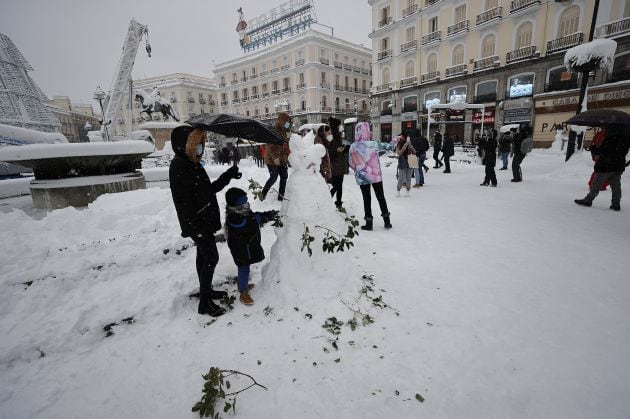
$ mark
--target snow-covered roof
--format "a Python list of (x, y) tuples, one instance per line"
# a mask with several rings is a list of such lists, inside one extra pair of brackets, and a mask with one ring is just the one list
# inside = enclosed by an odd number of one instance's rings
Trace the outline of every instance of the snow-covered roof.
[(614, 61), (614, 57), (617, 45), (616, 41), (609, 39), (597, 39), (590, 42), (573, 47), (566, 51), (564, 59), (564, 64), (568, 70), (574, 70), (594, 59), (600, 58), (599, 67), (608, 71), (612, 70), (612, 68)]

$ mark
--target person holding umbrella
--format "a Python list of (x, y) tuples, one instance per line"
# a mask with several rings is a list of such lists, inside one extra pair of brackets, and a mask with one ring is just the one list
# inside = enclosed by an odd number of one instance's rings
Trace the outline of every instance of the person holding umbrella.
[[(278, 200), (283, 201), (288, 175), (288, 154), (286, 144), (276, 144), (270, 143), (265, 148), (265, 155), (264, 159), (270, 174), (269, 178), (262, 189), (262, 199), (264, 200), (267, 194), (276, 181), (279, 175), (280, 181), (278, 196)], [(291, 123), (289, 114), (285, 112), (280, 112), (275, 127), (276, 130), (285, 141), (288, 142)]]
[(612, 196), (610, 209), (616, 211), (620, 211), (621, 191), (621, 178), (622, 174), (625, 170), (626, 164), (625, 158), (628, 152), (630, 141), (628, 133), (619, 125), (611, 125), (606, 128), (606, 132), (603, 141), (600, 145), (592, 144), (590, 150), (595, 163), (594, 168), (595, 174), (588, 193), (584, 198), (573, 200), (576, 204), (588, 207), (592, 206), (592, 202), (599, 193), (601, 186), (607, 181), (611, 188)]
[(220, 212), (216, 196), (232, 179), (237, 179), (241, 177), (237, 166), (232, 166), (221, 175), (215, 182), (211, 182), (206, 171), (200, 163), (203, 151), (206, 136), (204, 130), (187, 124), (176, 127), (171, 134), (171, 143), (175, 156), (171, 162), (169, 169), (170, 190), (183, 237), (190, 237), (196, 244), (196, 268), (200, 286), (200, 299), (197, 313), (217, 317), (225, 313), (225, 309), (215, 304), (212, 300), (226, 297), (228, 292), (212, 290), (212, 284), (213, 274), (219, 258), (214, 236), (215, 232), (221, 229)]

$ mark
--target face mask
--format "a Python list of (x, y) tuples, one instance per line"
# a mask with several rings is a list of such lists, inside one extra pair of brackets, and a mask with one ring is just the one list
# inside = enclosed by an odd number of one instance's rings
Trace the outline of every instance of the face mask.
[(285, 122), (284, 127), (285, 129), (289, 129), (291, 124), (289, 123), (291, 122)]
[(203, 153), (203, 145), (201, 144), (197, 144), (195, 149), (196, 153), (197, 156), (201, 156)]
[(326, 138), (328, 141), (332, 141), (333, 140), (333, 136), (330, 134), (326, 136)]
[(339, 126), (339, 130), (338, 128), (339, 133), (343, 133), (343, 127), (341, 126)]

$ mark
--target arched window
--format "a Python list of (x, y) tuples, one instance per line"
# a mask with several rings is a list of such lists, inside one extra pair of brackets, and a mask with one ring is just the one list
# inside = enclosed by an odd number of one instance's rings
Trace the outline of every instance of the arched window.
[(269, 109), (268, 105), (265, 105), (265, 115), (268, 115), (269, 113)]
[(578, 32), (580, 15), (580, 8), (576, 4), (565, 9), (560, 16), (558, 27), (558, 38), (560, 38)]
[(405, 68), (405, 78), (413, 77), (415, 72), (415, 66), (414, 61), (410, 60), (406, 63)]
[(578, 77), (577, 73), (573, 72), (569, 72), (564, 65), (549, 69), (547, 72), (547, 77), (545, 87), (545, 92), (573, 89), (578, 87)]
[(464, 46), (462, 45), (458, 45), (453, 49), (452, 58), (452, 65), (454, 66), (464, 64)]
[(306, 109), (306, 101), (304, 97), (300, 98), (300, 100), (301, 105), (300, 108), (303, 111), (307, 110)]
[(492, 35), (488, 35), (483, 39), (482, 44), (482, 57), (480, 58), (485, 58), (490, 57), (495, 55), (495, 46), (496, 40), (495, 36), (491, 34)]
[(368, 109), (368, 106), (366, 100), (363, 100), (361, 105), (361, 109), (363, 113), (366, 113)]
[(257, 117), (259, 116), (259, 109), (256, 107), (254, 110), (254, 116)]
[(516, 33), (515, 44), (515, 49), (525, 48), (532, 45), (532, 26), (531, 22), (525, 22), (519, 26)]
[(437, 54), (433, 53), (428, 56), (427, 61), (427, 67), (428, 73), (433, 73), (437, 71)]
[(345, 108), (347, 112), (350, 111), (351, 107), (350, 106), (350, 101), (347, 97), (345, 100)]
[(609, 76), (610, 78), (610, 82), (615, 82), (625, 80), (630, 80), (630, 52), (626, 52), (618, 55), (615, 58), (613, 66), (613, 71)]
[(389, 68), (385, 68), (382, 72), (382, 81), (384, 85), (389, 83), (390, 81), (390, 73)]
[(335, 99), (335, 106), (338, 110), (340, 107), (340, 99), (341, 98), (337, 97)]

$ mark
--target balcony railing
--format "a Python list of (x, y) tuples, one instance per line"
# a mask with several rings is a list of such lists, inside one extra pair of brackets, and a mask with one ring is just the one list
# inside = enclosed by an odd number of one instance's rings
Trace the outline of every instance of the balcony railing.
[(290, 87), (286, 86), (288, 87), (283, 87), (282, 91), (283, 93), (287, 93), (291, 92), (291, 91)]
[(232, 100), (232, 104), (238, 104), (240, 103), (240, 99), (237, 98)]
[(360, 67), (356, 66), (352, 66), (352, 71), (358, 73), (362, 72), (361, 71)]
[(428, 7), (439, 2), (440, 1), (442, 0), (425, 0), (425, 7)]
[(269, 93), (267, 92), (262, 92), (261, 98), (262, 96), (263, 100), (264, 98), (268, 98), (269, 97)]
[(296, 67), (299, 66), (304, 65), (305, 61), (304, 59), (299, 59), (295, 61), (295, 65)]
[(417, 76), (412, 76), (414, 77), (410, 77), (402, 79), (401, 78), (400, 85), (401, 88), (415, 85), (417, 84), (417, 80), (418, 80)]
[(228, 105), (228, 101), (221, 101), (220, 104), (220, 106), (226, 106)]
[(330, 59), (321, 57), (320, 56), (319, 61), (320, 64), (329, 65), (329, 60)]
[(233, 85), (238, 83), (238, 80), (234, 79), (235, 80), (231, 80), (230, 84)]
[(260, 76), (261, 78), (266, 77), (269, 73), (269, 71), (262, 71), (260, 74)]
[(457, 65), (447, 68), (446, 67), (445, 77), (452, 77), (458, 75), (466, 74), (468, 72), (468, 68), (466, 64), (459, 64), (461, 65)]
[(439, 41), (441, 38), (441, 31), (436, 31), (434, 32), (426, 35), (422, 37), (422, 45), (426, 45), (427, 44), (435, 41)]
[(448, 27), (447, 32), (447, 36), (450, 36), (459, 33), (463, 31), (468, 31), (469, 29), (469, 20), (464, 20)]
[(578, 89), (578, 82), (576, 77), (570, 80), (549, 82), (545, 84), (544, 92), (560, 91), (574, 89)]
[(435, 71), (423, 74), (422, 73), (421, 79), (421, 83), (426, 83), (432, 81), (439, 80), (440, 76), (440, 72), (438, 71)]
[(320, 83), (320, 88), (329, 89), (330, 89), (330, 83), (323, 81), (321, 82)]
[(402, 13), (402, 17), (404, 18), (412, 14), (417, 12), (419, 9), (418, 5), (416, 4), (414, 4), (409, 7), (405, 9), (403, 9)]
[(287, 64), (281, 66), (281, 71), (285, 71), (289, 69), (291, 67)]
[(495, 19), (500, 19), (502, 16), (502, 7), (497, 7), (490, 9), (476, 16), (476, 25), (480, 25), (488, 22)]
[(556, 39), (547, 42), (547, 49), (546, 53), (547, 55), (562, 51), (572, 47), (580, 44), (583, 42), (584, 34), (582, 33), (576, 33)]
[(241, 100), (242, 100), (242, 103), (247, 103), (249, 100), (249, 96), (243, 96)]
[(335, 84), (334, 86), (334, 90), (341, 91), (343, 91), (344, 90), (342, 86), (338, 84)]
[(247, 81), (247, 77), (242, 77), (241, 79), (240, 77), (240, 82), (242, 83)]
[(386, 17), (379, 21), (378, 23), (378, 27), (381, 28), (385, 26), (389, 25), (393, 23), (393, 18), (391, 17)]
[(596, 29), (597, 37), (611, 37), (619, 35), (630, 32), (630, 17), (628, 17), (623, 19), (616, 21), (600, 26)]
[(305, 83), (299, 83), (297, 84), (296, 85), (296, 90), (300, 90), (305, 89), (306, 86)]
[(255, 73), (252, 73), (250, 76), (250, 79), (255, 79), (259, 76)]
[(389, 82), (375, 87), (375, 90), (377, 93), (382, 92), (387, 90), (391, 90), (393, 88), (394, 84), (393, 82)]
[(221, 82), (220, 84), (219, 82), (219, 87), (224, 88), (222, 87), (226, 87), (226, 83), (225, 82)]
[(332, 107), (328, 106), (324, 106), (320, 107), (320, 112), (325, 112), (329, 113), (332, 112)]
[(382, 60), (392, 56), (392, 49), (388, 49), (377, 53), (377, 60)]
[(536, 46), (530, 46), (526, 47), (511, 51), (506, 54), (506, 64), (525, 59), (532, 58), (536, 56), (536, 50), (537, 50)]
[(206, 100), (203, 98), (199, 98), (199, 103), (202, 104), (206, 104)]
[(497, 98), (497, 96), (496, 92), (487, 94), (479, 95), (478, 95), (474, 97), (474, 103), (477, 104), (483, 103), (496, 102)]
[(340, 68), (340, 70), (343, 66), (341, 62), (339, 61), (333, 61), (333, 66), (336, 68)]
[(417, 40), (413, 40), (400, 45), (400, 51), (403, 52), (412, 51), (417, 49)]
[(350, 72), (352, 68), (351, 65), (347, 64), (343, 64), (343, 69), (345, 70), (349, 70)]
[(474, 61), (473, 71), (477, 71), (493, 67), (499, 62), (499, 57), (497, 56), (489, 56), (491, 57), (486, 57), (479, 60)]
[(257, 100), (259, 99), (259, 95), (257, 94), (252, 94), (251, 96), (251, 100)]
[(361, 73), (367, 75), (368, 75), (370, 71), (369, 68), (361, 68)]
[(513, 13), (531, 6), (536, 4), (540, 4), (542, 0), (512, 0), (510, 6), (510, 13)]
[(277, 68), (273, 68), (270, 70), (270, 74), (274, 74), (279, 72), (280, 70), (280, 69), (276, 67)]
[(273, 96), (278, 95), (280, 95), (280, 90), (278, 89), (273, 89), (271, 92), (271, 93)]

